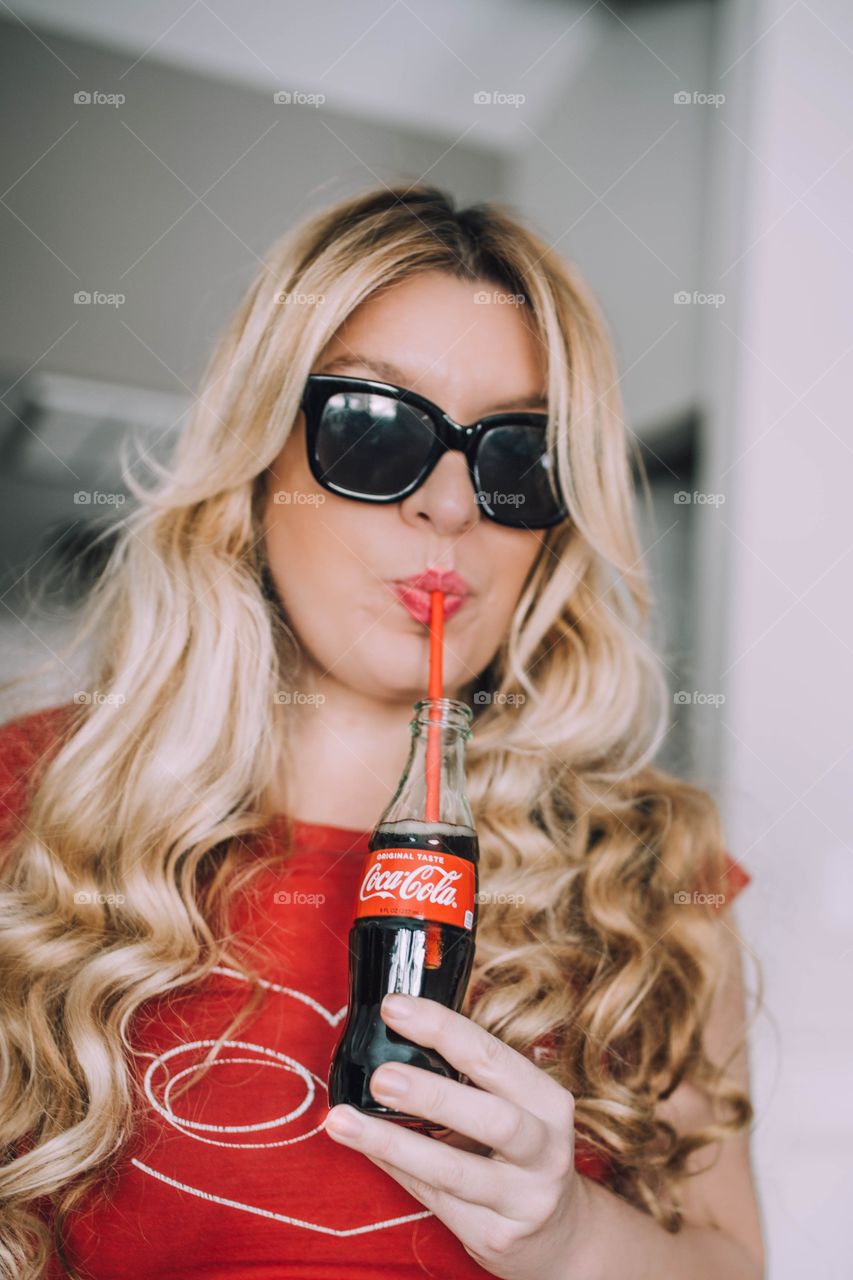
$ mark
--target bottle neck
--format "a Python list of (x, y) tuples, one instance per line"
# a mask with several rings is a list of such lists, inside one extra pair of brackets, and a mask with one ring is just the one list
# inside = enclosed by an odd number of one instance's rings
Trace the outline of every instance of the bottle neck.
[(463, 736), (463, 745), (471, 736), (472, 711), (468, 705), (458, 700), (448, 698), (434, 699), (426, 698), (414, 704), (415, 715), (410, 723), (410, 732), (425, 734), (428, 726), (438, 724), (447, 734), (456, 733)]
[[(471, 736), (472, 710), (458, 699), (422, 699), (414, 705), (415, 714), (410, 723), (411, 744), (408, 759), (394, 796), (376, 825), (410, 820), (437, 822), (474, 829), (473, 818), (466, 792), (465, 747)], [(432, 805), (428, 805), (428, 772), (432, 780), (430, 794)]]

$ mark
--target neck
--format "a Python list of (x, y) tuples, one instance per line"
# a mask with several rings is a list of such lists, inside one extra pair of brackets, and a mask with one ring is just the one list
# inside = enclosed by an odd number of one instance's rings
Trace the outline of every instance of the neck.
[(408, 756), (410, 742), (409, 725), (419, 693), (403, 700), (381, 700), (339, 682), (331, 674), (312, 671), (309, 676), (299, 676), (299, 700), (289, 708), (289, 767), (269, 800), (273, 811), (285, 812), (302, 821), (338, 826), (361, 831), (370, 831), (394, 793)]

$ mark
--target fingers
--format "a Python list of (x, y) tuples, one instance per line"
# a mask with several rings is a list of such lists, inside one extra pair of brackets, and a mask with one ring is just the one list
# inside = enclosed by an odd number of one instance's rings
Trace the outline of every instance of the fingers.
[(485, 1255), (491, 1245), (502, 1237), (507, 1239), (507, 1228), (512, 1229), (515, 1225), (485, 1206), (470, 1204), (436, 1190), (419, 1179), (405, 1173), (391, 1164), (376, 1157), (368, 1157), (379, 1168), (433, 1212), (436, 1217), (445, 1224), (462, 1243), (468, 1253), (476, 1260)]
[(510, 1103), (521, 1101), (524, 1108), (541, 1119), (548, 1126), (554, 1126), (567, 1133), (573, 1132), (574, 1102), (571, 1094), (523, 1055), (493, 1036), (468, 1018), (429, 999), (399, 994), (384, 997), (380, 1010), (383, 1021), (417, 1043), (434, 1048), (453, 1066), (483, 1090)]
[(466, 1137), (465, 1135), (444, 1127), (442, 1130), (428, 1134), (427, 1136), (456, 1148), (471, 1151), (484, 1156), (490, 1156), (493, 1150), (491, 1146)]
[(439, 1202), (429, 1202), (436, 1192), (470, 1204), (488, 1207), (501, 1216), (514, 1217), (520, 1200), (519, 1189), (513, 1182), (512, 1171), (505, 1165), (449, 1146), (385, 1120), (367, 1115), (347, 1106), (336, 1106), (328, 1113), (324, 1126), (331, 1137), (362, 1152), (377, 1162), (391, 1166), (420, 1186), (418, 1198), (430, 1208)]
[(524, 1167), (535, 1167), (540, 1163), (548, 1141), (548, 1133), (542, 1121), (523, 1108), (504, 1099), (417, 1067), (395, 1063), (381, 1065), (370, 1077), (370, 1091), (380, 1102), (402, 1112), (434, 1121), (484, 1147), (493, 1149), (509, 1163)]

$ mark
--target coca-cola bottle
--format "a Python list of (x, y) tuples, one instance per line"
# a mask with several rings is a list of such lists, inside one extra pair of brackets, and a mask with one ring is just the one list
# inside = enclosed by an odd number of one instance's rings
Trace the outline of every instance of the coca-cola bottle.
[[(465, 745), (471, 735), (472, 710), (460, 701), (444, 698), (420, 700), (410, 723), (411, 743), (408, 760), (394, 795), (371, 834), (356, 901), (355, 918), (349, 936), (349, 986), (347, 1018), (333, 1058), (329, 1080), (329, 1105), (347, 1103), (361, 1110), (428, 1131), (440, 1127), (382, 1105), (370, 1094), (369, 1083), (373, 1071), (385, 1062), (405, 1062), (459, 1080), (459, 1073), (435, 1050), (406, 1039), (383, 1022), (379, 1010), (384, 995), (397, 992), (425, 997), (459, 1011), (473, 966), (478, 909), (478, 841), (465, 788)], [(428, 753), (438, 782), (428, 798), (426, 780)]]

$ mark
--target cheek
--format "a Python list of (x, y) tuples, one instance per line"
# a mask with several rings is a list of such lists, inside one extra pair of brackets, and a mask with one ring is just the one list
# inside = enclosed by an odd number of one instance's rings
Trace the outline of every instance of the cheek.
[(293, 622), (306, 627), (314, 617), (316, 627), (325, 627), (329, 620), (325, 614), (339, 613), (342, 597), (346, 597), (348, 585), (352, 575), (351, 558), (345, 533), (331, 503), (327, 505), (324, 494), (305, 493), (302, 500), (295, 500), (295, 492), (290, 492), (288, 501), (282, 504), (269, 503), (266, 514), (265, 543), (269, 564), (280, 598)]
[(317, 566), (329, 560), (332, 535), (327, 527), (331, 521), (326, 512), (328, 494), (315, 480), (309, 469), (305, 452), (303, 419), (301, 413), (289, 439), (273, 465), (267, 480), (267, 499), (264, 516), (265, 542), (270, 567), (285, 603), (296, 594), (297, 586), (301, 596), (305, 587), (317, 583)]
[(511, 614), (542, 549), (541, 539), (535, 532), (491, 526), (483, 529), (484, 538), (483, 543), (484, 555), (488, 562), (489, 598), (494, 608), (507, 618)]
[(300, 645), (321, 669), (332, 670), (340, 681), (382, 694), (390, 687), (418, 692), (422, 681), (426, 648), (425, 633), (405, 615), (384, 582), (398, 571), (400, 552), (395, 543), (400, 534), (391, 508), (372, 507), (331, 495), (319, 504), (267, 505), (266, 549), (276, 590)]
[(266, 518), (266, 538), (272, 566), (274, 556), (282, 569), (303, 581), (315, 580), (327, 590), (334, 588), (340, 592), (381, 583), (393, 538), (388, 509), (355, 502), (316, 487), (288, 494), (282, 505), (268, 504)]
[(457, 656), (465, 661), (464, 669), (460, 667), (460, 677), (468, 678), (483, 670), (494, 657), (508, 631), (518, 599), (542, 549), (541, 539), (534, 532), (487, 527), (484, 521), (478, 529), (479, 541), (476, 555), (472, 553), (471, 563), (479, 562), (483, 586), (469, 614), (463, 609), (451, 623), (448, 635)]

